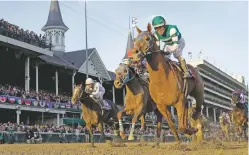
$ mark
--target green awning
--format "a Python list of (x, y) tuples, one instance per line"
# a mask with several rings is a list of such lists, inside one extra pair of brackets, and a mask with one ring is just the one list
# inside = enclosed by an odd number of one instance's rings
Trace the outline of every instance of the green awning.
[(63, 120), (63, 124), (67, 125), (76, 124), (85, 125), (85, 121), (81, 119), (77, 118), (64, 118)]

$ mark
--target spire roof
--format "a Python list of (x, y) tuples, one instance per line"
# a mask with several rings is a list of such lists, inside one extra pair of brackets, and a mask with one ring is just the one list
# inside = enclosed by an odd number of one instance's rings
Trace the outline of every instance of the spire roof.
[(132, 35), (130, 30), (129, 30), (127, 44), (125, 55), (123, 58), (123, 59), (127, 59), (128, 58), (128, 54), (129, 50), (133, 48), (134, 46)]
[(69, 28), (64, 24), (62, 17), (59, 4), (58, 0), (51, 0), (50, 8), (47, 22), (45, 25), (42, 29), (43, 31), (47, 31), (45, 30), (52, 27), (58, 27), (64, 29), (66, 32)]

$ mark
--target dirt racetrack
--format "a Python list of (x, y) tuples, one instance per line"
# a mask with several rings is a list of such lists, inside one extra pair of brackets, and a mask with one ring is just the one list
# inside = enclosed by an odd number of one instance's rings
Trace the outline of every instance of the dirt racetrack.
[(187, 143), (179, 145), (172, 143), (161, 143), (159, 148), (152, 148), (152, 143), (147, 143), (142, 146), (137, 143), (125, 143), (126, 146), (121, 147), (115, 144), (117, 146), (110, 146), (110, 144), (105, 144), (103, 143), (99, 144), (95, 144), (95, 148), (90, 147), (90, 145), (85, 143), (65, 144), (45, 143), (47, 144), (6, 144), (0, 145), (0, 155), (248, 155), (248, 143), (226, 142), (204, 142), (200, 144)]

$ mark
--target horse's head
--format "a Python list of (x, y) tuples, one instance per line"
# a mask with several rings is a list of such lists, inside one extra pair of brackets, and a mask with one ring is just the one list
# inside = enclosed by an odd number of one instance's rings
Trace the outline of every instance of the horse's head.
[(245, 98), (243, 92), (244, 91), (239, 90), (235, 90), (234, 92), (233, 90), (232, 97), (232, 104), (236, 104), (241, 102), (242, 103), (246, 102), (245, 101)]
[(79, 100), (82, 95), (83, 90), (82, 92), (83, 89), (82, 88), (82, 84), (78, 85), (75, 85), (73, 93), (71, 100), (71, 103), (74, 104)]
[(114, 81), (114, 84), (115, 88), (122, 88), (123, 86), (124, 85), (135, 77), (135, 74), (130, 70), (129, 66), (122, 64), (121, 63), (115, 71), (116, 77)]
[(157, 39), (152, 32), (152, 27), (150, 23), (148, 23), (147, 27), (147, 31), (141, 31), (137, 26), (136, 29), (138, 33), (137, 39), (136, 37), (134, 43), (135, 47), (136, 48), (132, 49), (132, 59), (135, 61), (139, 61), (143, 60), (143, 59), (146, 55), (152, 53), (150, 52), (155, 52), (159, 50), (159, 47), (156, 42), (157, 40)]

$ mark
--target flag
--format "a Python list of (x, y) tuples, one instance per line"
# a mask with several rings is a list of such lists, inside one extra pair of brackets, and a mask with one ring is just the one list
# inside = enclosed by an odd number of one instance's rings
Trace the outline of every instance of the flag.
[(137, 23), (137, 18), (136, 17), (132, 17), (132, 27), (135, 27), (138, 22)]

